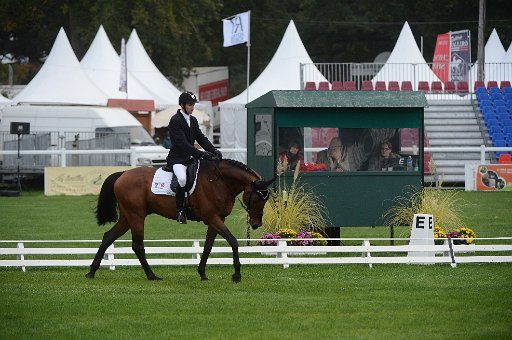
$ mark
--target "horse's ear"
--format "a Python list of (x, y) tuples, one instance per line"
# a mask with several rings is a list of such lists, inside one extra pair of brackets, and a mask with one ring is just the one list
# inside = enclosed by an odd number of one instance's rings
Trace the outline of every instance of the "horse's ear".
[[(267, 188), (275, 181), (277, 177), (275, 173), (274, 175), (275, 176), (271, 179), (267, 181), (261, 180), (261, 185), (263, 188)], [(258, 182), (260, 182), (259, 180)]]

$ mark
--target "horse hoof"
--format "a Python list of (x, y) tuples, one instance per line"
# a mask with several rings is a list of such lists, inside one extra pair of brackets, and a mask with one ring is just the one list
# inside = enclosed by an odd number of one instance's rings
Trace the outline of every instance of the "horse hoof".
[(208, 277), (205, 275), (201, 275), (201, 281), (208, 281)]
[(232, 280), (234, 283), (238, 283), (241, 282), (241, 275), (239, 274), (233, 274), (232, 276)]
[(163, 279), (155, 275), (148, 277), (148, 280), (155, 281), (161, 280)]
[(93, 279), (95, 275), (95, 273), (93, 272), (89, 272), (84, 276), (89, 279)]

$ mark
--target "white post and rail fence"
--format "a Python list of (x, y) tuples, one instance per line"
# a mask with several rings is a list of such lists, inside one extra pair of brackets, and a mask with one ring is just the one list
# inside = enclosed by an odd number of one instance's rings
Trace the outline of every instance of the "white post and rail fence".
[[(291, 265), (307, 264), (312, 265), (328, 264), (334, 265), (360, 264), (370, 266), (383, 264), (447, 264), (455, 268), (458, 264), (477, 263), (497, 263), (512, 262), (512, 237), (498, 237), (496, 238), (474, 238), (472, 244), (454, 244), (454, 239), (444, 239), (444, 244), (417, 244), (423, 241), (433, 242), (432, 238), (419, 239), (407, 238), (348, 238), (336, 239), (347, 245), (335, 246), (301, 246), (291, 245), (293, 240), (276, 240), (276, 245), (266, 246), (239, 246), (240, 260), (243, 265), (279, 265), (286, 269)], [(29, 240), (0, 241), (0, 267), (15, 267), (25, 271), (30, 267), (86, 267), (90, 265), (101, 241), (97, 240)], [(198, 265), (203, 248), (201, 244), (203, 240), (185, 240), (145, 240), (145, 248), (149, 264), (154, 266), (191, 265)], [(118, 240), (108, 248), (101, 265), (112, 270), (117, 266), (136, 266), (140, 265), (132, 250), (130, 240)], [(207, 262), (211, 265), (232, 265), (232, 249), (222, 240), (218, 240), (212, 250), (213, 255)], [(384, 245), (390, 240), (404, 245)], [(240, 242), (248, 240), (240, 239)], [(258, 241), (252, 238), (252, 242)]]

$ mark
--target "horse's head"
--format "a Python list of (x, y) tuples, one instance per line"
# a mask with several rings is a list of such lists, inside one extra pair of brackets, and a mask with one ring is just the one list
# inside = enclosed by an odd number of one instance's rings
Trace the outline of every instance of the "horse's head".
[(262, 219), (264, 206), (269, 197), (270, 193), (268, 187), (275, 181), (276, 177), (274, 175), (274, 178), (270, 180), (266, 181), (264, 179), (260, 179), (252, 182), (249, 190), (244, 191), (243, 197), (244, 209), (248, 212), (249, 216), (249, 223), (253, 229), (259, 228), (262, 224)]

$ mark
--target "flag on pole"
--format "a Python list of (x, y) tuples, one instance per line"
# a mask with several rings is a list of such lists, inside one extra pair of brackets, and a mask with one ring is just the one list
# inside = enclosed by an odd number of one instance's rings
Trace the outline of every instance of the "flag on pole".
[(126, 50), (125, 41), (123, 37), (121, 44), (121, 52), (120, 59), (121, 63), (120, 76), (119, 91), (127, 93), (127, 69), (126, 54)]
[(249, 15), (250, 11), (242, 13), (233, 16), (222, 20), (223, 22), (223, 30), (224, 42), (223, 46), (226, 47), (244, 43), (249, 41), (249, 24), (250, 17)]

